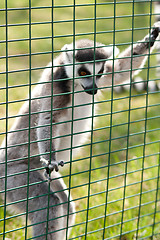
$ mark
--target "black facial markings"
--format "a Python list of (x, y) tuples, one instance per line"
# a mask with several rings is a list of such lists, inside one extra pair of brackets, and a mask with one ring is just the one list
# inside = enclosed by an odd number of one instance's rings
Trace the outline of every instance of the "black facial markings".
[(77, 61), (82, 62), (98, 60), (102, 60), (103, 61), (108, 58), (108, 55), (104, 49), (104, 45), (97, 43), (95, 45), (94, 41), (87, 39), (81, 39), (76, 42), (76, 47), (78, 50), (76, 51), (76, 55), (75, 57)]
[(102, 67), (98, 73), (99, 74), (101, 74), (96, 77), (99, 78), (102, 76), (104, 69), (104, 65), (103, 63)]
[[(81, 72), (85, 72), (87, 77), (87, 75), (92, 75), (92, 74), (85, 66), (81, 66), (78, 71), (79, 76), (82, 76)], [(101, 77), (103, 73), (104, 69), (104, 63), (99, 71), (97, 76), (96, 77), (97, 79)]]
[[(68, 77), (65, 70), (64, 66), (60, 66), (55, 72), (53, 77), (56, 81), (53, 83), (56, 84), (59, 88), (60, 90), (61, 88), (61, 92), (64, 93), (70, 92), (71, 89), (70, 88), (69, 80), (65, 80), (67, 77), (68, 79)], [(61, 64), (63, 64), (62, 62)], [(57, 81), (58, 80), (60, 81)]]
[(107, 57), (106, 54), (103, 53), (95, 50), (94, 52), (94, 49), (81, 49), (83, 50), (78, 50), (76, 56), (75, 56), (77, 61), (82, 62), (90, 61), (99, 60), (107, 59), (108, 55)]
[(85, 72), (87, 76), (88, 75), (91, 75), (91, 72), (89, 71), (88, 70), (85, 66), (81, 66), (78, 71), (79, 76), (81, 76), (81, 72)]
[(133, 52), (133, 56), (134, 54), (135, 56), (140, 54), (136, 53), (138, 52)]

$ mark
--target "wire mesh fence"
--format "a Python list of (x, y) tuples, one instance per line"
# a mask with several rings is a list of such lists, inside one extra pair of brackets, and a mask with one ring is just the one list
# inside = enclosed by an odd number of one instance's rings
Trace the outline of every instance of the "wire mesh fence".
[[(150, 32), (154, 22), (159, 19), (160, 11), (159, 2), (150, 0), (113, 1), (103, 0), (61, 0), (31, 1), (33, 0), (13, 1), (5, 0), (0, 2), (0, 106), (0, 142), (2, 143), (0, 151), (0, 239), (7, 240), (37, 239), (41, 240), (48, 239), (119, 239), (123, 240), (136, 239), (160, 239), (159, 173), (160, 160), (159, 149), (160, 114), (159, 74), (159, 39), (154, 51), (145, 54), (148, 58), (139, 76), (145, 81), (138, 80), (138, 92), (133, 88), (132, 77), (132, 66), (129, 71), (129, 80), (115, 84), (112, 76), (112, 84), (98, 89), (98, 93), (94, 95), (94, 86), (90, 95), (85, 92), (83, 88), (77, 89), (79, 78), (75, 74), (79, 66), (83, 65), (81, 72), (82, 79), (87, 75), (95, 81), (97, 73), (95, 65), (99, 66), (102, 62), (96, 59), (97, 42), (102, 42), (108, 50), (112, 47), (113, 53), (112, 60), (115, 65), (116, 46), (122, 51), (129, 46), (133, 47), (141, 39)], [(85, 54), (83, 61), (76, 62), (75, 54), (79, 50), (76, 46), (76, 41), (83, 38), (93, 40), (93, 60), (89, 61)], [(65, 160), (64, 167), (59, 166), (61, 175), (43, 165), (40, 160), (46, 159), (50, 162), (56, 157), (61, 160)], [(71, 52), (72, 62), (63, 62), (60, 57)], [(85, 67), (93, 63), (93, 73), (87, 72)], [(72, 69), (73, 77), (68, 76), (64, 69)], [(67, 51), (63, 46), (71, 43), (73, 49)], [(72, 88), (68, 91), (68, 81), (70, 81)], [(85, 134), (85, 141), (78, 141)], [(49, 143), (47, 151), (42, 148)], [(88, 129), (86, 118), (91, 123)], [(81, 99), (77, 103), (77, 95)], [(47, 177), (51, 177), (52, 181), (48, 181)], [(43, 77), (38, 81), (43, 71)], [(48, 87), (50, 92), (44, 92)], [(57, 91), (61, 87), (63, 92)], [(102, 72), (100, 68), (98, 75)], [(44, 176), (45, 168), (47, 174)], [(85, 98), (89, 99), (87, 103)]]

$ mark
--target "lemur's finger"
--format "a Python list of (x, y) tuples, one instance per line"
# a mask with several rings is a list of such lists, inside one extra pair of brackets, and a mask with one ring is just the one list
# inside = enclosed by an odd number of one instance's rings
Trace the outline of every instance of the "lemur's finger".
[(53, 161), (50, 163), (46, 160), (45, 159), (41, 159), (42, 164), (45, 168), (44, 176), (46, 177), (48, 181), (52, 181), (51, 177), (50, 176), (51, 173), (54, 169), (57, 173), (59, 171), (59, 167), (57, 166), (59, 166), (63, 167), (64, 165), (64, 161), (62, 160), (58, 162), (57, 161)]
[(64, 165), (64, 161), (62, 160), (60, 162), (59, 160), (58, 166), (59, 164), (62, 168)]
[(64, 165), (64, 161), (62, 160), (58, 162), (56, 161), (52, 161), (48, 166), (48, 167), (52, 172), (55, 168), (56, 173), (57, 172), (59, 171), (59, 167), (57, 166), (59, 166), (63, 167)]
[(64, 165), (64, 161), (62, 160), (58, 162), (56, 161), (52, 161), (50, 164), (49, 161), (43, 158), (41, 158), (40, 161), (42, 162), (42, 166), (46, 168), (46, 170), (48, 173), (53, 171), (55, 168), (55, 171), (59, 171), (59, 167), (57, 166), (59, 166), (63, 167)]

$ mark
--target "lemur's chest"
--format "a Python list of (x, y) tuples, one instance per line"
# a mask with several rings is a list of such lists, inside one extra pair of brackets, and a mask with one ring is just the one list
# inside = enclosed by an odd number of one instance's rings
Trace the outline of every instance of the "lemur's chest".
[(63, 119), (59, 120), (63, 122), (64, 123), (60, 124), (60, 127), (57, 132), (56, 149), (61, 152), (57, 153), (57, 157), (61, 159), (65, 159), (69, 160), (70, 154), (70, 149), (72, 149), (73, 155), (80, 147), (82, 142), (86, 139), (86, 134), (87, 136), (90, 132), (92, 128), (92, 112), (94, 105), (93, 107), (92, 100), (92, 96), (82, 92), (74, 95), (74, 100), (70, 103), (68, 107), (67, 114), (61, 118)]

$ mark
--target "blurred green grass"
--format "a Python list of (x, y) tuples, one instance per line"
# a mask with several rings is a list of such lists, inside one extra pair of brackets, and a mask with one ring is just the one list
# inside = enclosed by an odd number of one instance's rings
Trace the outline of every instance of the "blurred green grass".
[[(86, 220), (88, 234), (87, 238), (92, 240), (103, 239), (103, 228), (105, 228), (104, 239), (119, 239), (118, 235), (122, 232), (124, 234), (121, 239), (125, 240), (136, 239), (135, 233), (139, 222), (138, 239), (158, 239), (160, 224), (159, 204), (154, 201), (160, 197), (156, 195), (156, 190), (159, 185), (158, 181), (159, 153), (159, 129), (160, 93), (138, 94), (133, 90), (129, 99), (129, 93), (112, 94), (109, 88), (108, 91), (102, 93), (99, 105), (93, 138), (92, 152), (89, 139), (86, 143), (86, 146), (80, 151), (79, 156), (72, 164), (72, 195), (75, 200), (77, 213), (76, 220), (77, 225), (72, 228), (71, 238), (86, 239), (84, 235), (86, 228)], [(115, 42), (122, 51), (132, 40), (132, 13), (137, 14), (134, 18), (134, 29), (133, 37), (134, 41), (142, 39), (148, 32), (146, 28), (150, 23), (150, 2), (135, 3), (133, 9), (132, 4), (126, 1), (122, 2), (118, 1), (115, 10), (112, 2), (106, 1), (107, 5), (97, 5), (96, 11), (97, 15), (96, 28), (97, 33), (96, 40), (107, 45), (113, 43), (115, 36)], [(9, 106), (9, 116), (16, 116), (23, 102), (14, 102), (17, 100), (23, 100), (28, 96), (29, 86), (22, 86), (29, 84), (29, 28), (27, 24), (29, 20), (29, 10), (8, 10), (8, 24), (17, 24), (17, 26), (8, 26), (8, 55), (13, 57), (8, 57), (8, 70), (12, 72), (8, 74), (8, 86), (17, 86), (8, 90), (9, 101), (14, 101)], [(54, 25), (54, 50), (60, 50), (63, 45), (71, 42), (74, 26), (76, 34), (76, 39), (83, 38), (94, 39), (94, 6), (89, 5), (76, 7), (75, 17), (79, 20), (75, 24), (71, 21), (73, 17), (73, 7), (60, 8), (56, 6), (72, 5), (73, 1), (55, 0), (54, 21), (58, 21)], [(31, 64), (34, 69), (31, 74), (32, 82), (37, 82), (42, 71), (35, 68), (43, 68), (52, 59), (51, 46), (52, 42), (51, 33), (51, 8), (51, 1), (32, 1), (32, 7), (46, 7), (41, 9), (31, 9), (31, 16), (32, 23), (31, 30), (32, 41), (31, 46), (31, 52), (35, 54), (31, 56)], [(24, 239), (24, 229), (17, 229), (26, 224), (19, 216), (6, 220), (6, 231), (17, 230), (6, 234), (6, 238), (20, 240)], [(0, 103), (6, 102), (5, 93), (6, 79), (5, 74), (1, 74), (0, 87)], [(28, 7), (28, 0), (8, 1), (8, 8), (23, 8)], [(5, 28), (1, 27), (0, 39), (1, 43), (1, 56), (5, 56), (6, 52), (5, 33)], [(6, 58), (0, 58), (0, 72), (6, 72)], [(125, 30), (119, 31), (112, 35), (114, 10), (117, 17), (115, 23), (116, 30)], [(5, 117), (5, 104), (0, 104), (0, 117)], [(5, 120), (0, 119), (0, 132), (5, 133)], [(95, 1), (77, 0), (76, 4), (91, 4)], [(149, 70), (149, 77), (152, 81), (155, 77), (154, 68)], [(5, 11), (0, 14), (1, 25), (5, 24)], [(150, 60), (152, 66), (155, 66), (155, 57), (151, 55)], [(141, 74), (147, 80), (148, 71), (144, 70)], [(5, 3), (1, 0), (0, 5), (1, 10), (5, 7)], [(0, 221), (0, 232), (3, 232), (3, 221)], [(68, 175), (70, 169), (65, 169), (63, 176)], [(7, 208), (7, 217), (14, 215)], [(3, 207), (0, 211), (0, 219), (3, 219)], [(91, 151), (92, 155), (91, 170), (90, 172), (90, 155)], [(14, 119), (9, 120), (9, 127), (13, 124)], [(68, 184), (69, 179), (64, 176), (64, 181)], [(1, 142), (5, 134), (0, 134)], [(131, 123), (128, 130), (128, 122), (129, 118)], [(88, 187), (89, 180), (91, 183), (89, 192)], [(124, 224), (121, 229), (121, 220)], [(140, 212), (140, 220), (137, 219)], [(107, 198), (107, 209), (105, 203)], [(104, 1), (97, 1), (98, 4)], [(111, 120), (111, 110), (112, 112), (112, 123)], [(130, 101), (130, 111), (128, 110)], [(90, 196), (88, 201), (88, 191)], [(109, 129), (112, 124), (112, 130)]]

